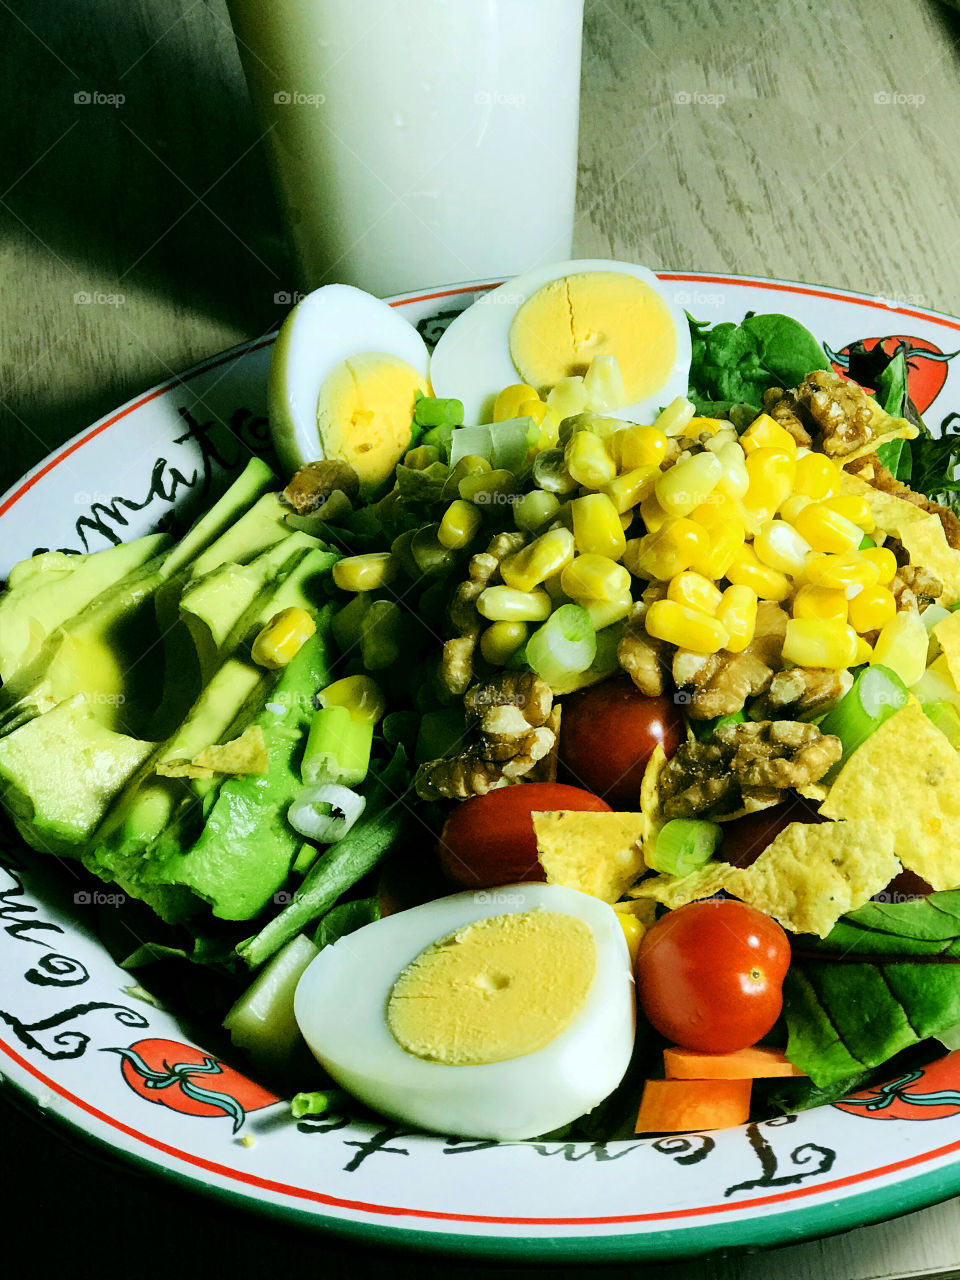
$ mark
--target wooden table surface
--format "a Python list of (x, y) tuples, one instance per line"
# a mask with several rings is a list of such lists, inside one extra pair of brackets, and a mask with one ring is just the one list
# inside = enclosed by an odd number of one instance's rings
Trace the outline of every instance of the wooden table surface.
[[(831, 0), (818, 4), (748, 0), (586, 0), (577, 253), (646, 262), (649, 266), (769, 275), (866, 291), (888, 299), (960, 313), (960, 17), (934, 0)], [(5, 135), (0, 157), (0, 491), (63, 440), (128, 397), (198, 359), (276, 325), (295, 286), (223, 0), (87, 0), (82, 4), (0, 0), (0, 109)], [(211, 1265), (270, 1263), (284, 1229), (112, 1171), (2, 1106), (0, 1114), (7, 1168), (13, 1143), (19, 1178), (6, 1194), (7, 1221), (19, 1222), (64, 1186), (52, 1168), (69, 1171), (77, 1225), (118, 1209), (118, 1241), (131, 1242), (146, 1202), (144, 1226), (178, 1219), (185, 1231), (205, 1233)], [(761, 1276), (870, 1278), (960, 1271), (960, 1202), (954, 1201), (892, 1223), (755, 1257), (648, 1269), (647, 1276), (748, 1280)], [(288, 1266), (308, 1266), (320, 1243), (293, 1231), (282, 1246)], [(103, 1256), (102, 1237), (78, 1228), (68, 1237), (71, 1261)], [(357, 1264), (359, 1250), (340, 1247), (325, 1255), (336, 1275)], [(529, 187), (518, 200), (536, 197), (536, 157), (531, 158)], [(388, 1261), (402, 1275), (426, 1268)]]

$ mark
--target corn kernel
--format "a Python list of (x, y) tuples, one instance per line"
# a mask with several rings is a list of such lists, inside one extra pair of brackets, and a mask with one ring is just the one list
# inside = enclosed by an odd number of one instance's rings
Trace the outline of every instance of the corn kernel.
[(256, 665), (271, 669), (279, 669), (285, 666), (294, 658), (301, 648), (316, 632), (316, 622), (304, 608), (290, 607), (275, 614), (256, 637), (251, 648), (251, 658)]
[(695, 407), (685, 396), (679, 396), (674, 399), (658, 416), (653, 425), (670, 437), (682, 435), (695, 414)]
[(670, 518), (657, 501), (656, 494), (652, 493), (640, 502), (639, 509), (641, 519), (647, 531), (653, 533), (658, 532)]
[(809, 544), (793, 526), (782, 520), (774, 519), (764, 523), (754, 539), (753, 546), (759, 560), (770, 567), (784, 573), (796, 576), (802, 572), (811, 548)]
[(441, 493), (443, 499), (455, 499), (459, 494), (459, 485), (465, 477), (482, 473), (489, 473), (492, 469), (491, 463), (487, 459), (477, 455), (464, 455), (452, 468), (444, 483)]
[(642, 538), (629, 540), (623, 558), (626, 567), (634, 574), (651, 579), (668, 580), (689, 567), (695, 559), (701, 558), (709, 548), (709, 536), (703, 527), (685, 518), (669, 519), (657, 532), (649, 533)]
[(779, 509), (780, 517), (795, 526), (797, 517), (813, 500), (805, 495), (795, 494), (783, 501)]
[(715, 450), (715, 456), (721, 461), (722, 471), (716, 487), (718, 492), (731, 499), (741, 500), (747, 492), (749, 485), (749, 475), (744, 454), (739, 443), (735, 439), (724, 443)]
[(539, 489), (535, 489), (521, 497), (513, 506), (514, 522), (519, 530), (536, 533), (554, 519), (560, 506), (560, 502), (556, 495)]
[(881, 629), (894, 618), (897, 612), (897, 605), (894, 595), (887, 587), (878, 585), (864, 588), (849, 601), (849, 621), (857, 632), (867, 632)]
[[(720, 427), (714, 434), (702, 440), (703, 447), (708, 450), (719, 454), (722, 447), (732, 443), (736, 444), (738, 440), (737, 434), (733, 424), (727, 421), (720, 421)], [(743, 454), (741, 449), (741, 459)]]
[(501, 390), (497, 396), (494, 404), (493, 417), (494, 422), (507, 421), (522, 416), (526, 416), (521, 410), (521, 405), (532, 400), (540, 400), (537, 391), (529, 385), (522, 383), (509, 385)]
[[(745, 531), (743, 526), (733, 521), (724, 520), (709, 526), (709, 546), (704, 555), (693, 562), (691, 568), (709, 579), (716, 581), (726, 576), (728, 569), (745, 543)], [(697, 515), (693, 512), (691, 518)]]
[(749, 480), (749, 486), (743, 500), (746, 507), (765, 512), (771, 517), (790, 495), (793, 489), (797, 465), (793, 457), (781, 450), (759, 447), (746, 456), (745, 464)]
[(876, 585), (879, 579), (880, 571), (876, 563), (860, 552), (851, 552), (843, 555), (835, 554), (815, 553), (809, 557), (804, 572), (804, 579), (810, 584), (842, 589), (848, 592), (848, 600), (851, 588), (861, 588)]
[(489, 471), (468, 475), (459, 483), (459, 494), (461, 498), (479, 505), (492, 505), (502, 500), (504, 495), (515, 494), (516, 478), (511, 470), (503, 469), (495, 469)]
[(546, 403), (557, 415), (560, 420), (583, 413), (587, 409), (588, 399), (583, 377), (571, 376), (560, 379), (548, 394)]
[(356, 675), (342, 678), (325, 687), (317, 697), (322, 707), (343, 706), (347, 708), (353, 719), (376, 724), (382, 717), (386, 709), (386, 701), (379, 685), (371, 677), (364, 675)]
[(841, 492), (841, 471), (832, 460), (819, 453), (809, 452), (797, 458), (794, 488), (797, 493), (817, 501), (837, 495)]
[(739, 441), (744, 453), (750, 453), (762, 448), (771, 448), (795, 457), (797, 450), (797, 444), (794, 438), (785, 428), (766, 413), (761, 413), (739, 437)]
[(649, 425), (637, 425), (619, 429), (607, 438), (607, 446), (620, 471), (630, 471), (642, 466), (659, 466), (665, 457), (669, 446), (668, 436), (657, 427)]
[(716, 619), (701, 611), (667, 599), (658, 601), (650, 606), (645, 616), (645, 627), (649, 635), (697, 653), (708, 654), (715, 653), (726, 646), (730, 637), (725, 629)]
[(750, 587), (762, 599), (781, 602), (789, 596), (791, 589), (790, 581), (785, 574), (762, 563), (758, 558), (751, 545), (745, 544), (738, 550), (725, 575), (731, 583)]
[(625, 533), (630, 527), (633, 522), (634, 515), (634, 511), (632, 508), (619, 514), (621, 526)]
[(890, 584), (895, 576), (898, 568), (896, 557), (890, 549), (885, 547), (875, 547), (862, 550), (860, 556), (876, 567), (878, 575), (877, 582), (882, 585)]
[(899, 675), (908, 689), (920, 680), (926, 668), (929, 637), (919, 614), (910, 609), (898, 613), (882, 628), (874, 646), (871, 665), (884, 665)]
[(561, 571), (560, 584), (564, 594), (578, 603), (584, 604), (591, 600), (609, 600), (629, 592), (631, 583), (629, 572), (626, 567), (606, 556), (587, 553), (576, 557)]
[(586, 611), (596, 632), (616, 622), (620, 621), (628, 615), (633, 605), (632, 595), (629, 590), (603, 600), (590, 600), (578, 602)]
[(857, 648), (853, 665), (857, 666), (865, 664), (869, 664), (872, 660), (874, 649), (862, 635), (857, 635)]
[(519, 406), (517, 417), (527, 417), (538, 427), (542, 426), (550, 411), (547, 404), (538, 398), (524, 401)]
[(646, 931), (645, 926), (637, 916), (624, 911), (617, 911), (616, 915), (626, 940), (631, 966), (635, 965), (641, 941)]
[(698, 439), (705, 434), (712, 436), (730, 427), (730, 423), (726, 420), (710, 417), (693, 416), (686, 427), (685, 434), (691, 438)]
[(609, 497), (600, 493), (594, 493), (570, 501), (573, 523), (573, 534), (578, 552), (604, 555), (616, 560), (622, 556), (626, 546), (626, 540), (616, 507)]
[(482, 522), (482, 516), (475, 505), (458, 498), (449, 505), (440, 521), (437, 537), (441, 545), (449, 549), (460, 549), (468, 545), (478, 531)]
[(577, 483), (591, 489), (598, 490), (613, 480), (616, 475), (616, 465), (599, 436), (591, 431), (577, 431), (567, 443), (564, 453), (564, 459), (567, 471)]
[[(539, 432), (533, 447), (534, 454), (556, 448), (559, 440), (561, 421), (558, 415), (550, 408), (545, 408), (544, 413), (535, 417), (533, 413), (528, 412), (528, 416), (534, 417), (539, 427)], [(526, 402), (524, 408), (528, 410), (531, 402)]]
[(660, 474), (655, 483), (656, 497), (662, 508), (671, 515), (684, 516), (703, 503), (715, 488), (723, 470), (721, 461), (714, 454), (705, 451), (678, 462)]
[(396, 575), (397, 567), (396, 561), (390, 552), (371, 552), (340, 559), (334, 564), (332, 574), (335, 585), (344, 591), (359, 592), (376, 590), (390, 583)]
[(838, 670), (848, 667), (854, 663), (858, 649), (856, 632), (849, 625), (833, 619), (792, 618), (787, 621), (782, 654), (783, 661), (804, 667)]
[(477, 598), (476, 606), (479, 613), (490, 621), (544, 621), (552, 612), (552, 602), (549, 595), (543, 591), (523, 592), (505, 585), (497, 585), (484, 589)]
[(858, 495), (841, 495), (828, 498), (822, 501), (822, 506), (844, 518), (856, 526), (864, 533), (869, 534), (875, 529), (875, 520), (869, 502), (865, 497)]
[(818, 552), (844, 553), (856, 549), (864, 536), (861, 529), (841, 514), (827, 506), (826, 502), (810, 502), (796, 517), (794, 523), (797, 530), (807, 541), (812, 549)]
[(485, 661), (496, 666), (503, 666), (525, 642), (529, 633), (529, 626), (524, 622), (519, 622), (502, 620), (492, 623), (483, 630), (480, 639), (481, 654)]
[(844, 590), (807, 583), (800, 587), (793, 601), (792, 612), (794, 617), (801, 618), (838, 621), (844, 623), (848, 622), (848, 601)]
[(660, 472), (658, 467), (651, 465), (636, 468), (618, 476), (601, 490), (613, 503), (618, 513), (624, 514), (653, 493), (655, 484)]
[(743, 652), (752, 641), (755, 633), (758, 601), (756, 593), (749, 587), (742, 585), (731, 585), (723, 593), (716, 611), (717, 619), (728, 633), (728, 640), (725, 647), (728, 652), (735, 653)]
[(408, 450), (404, 455), (402, 465), (415, 470), (423, 470), (440, 460), (440, 451), (434, 446), (422, 445)]
[(527, 545), (503, 560), (500, 567), (503, 580), (506, 585), (523, 592), (530, 592), (549, 576), (560, 571), (574, 558), (574, 535), (564, 527), (548, 531)]
[(667, 591), (667, 598), (692, 608), (698, 609), (712, 616), (715, 615), (723, 595), (712, 581), (697, 572), (687, 570), (678, 574), (670, 580)]
[(614, 410), (627, 403), (627, 395), (624, 381), (618, 358), (612, 354), (603, 354), (594, 357), (587, 370), (583, 380), (590, 409), (600, 412)]

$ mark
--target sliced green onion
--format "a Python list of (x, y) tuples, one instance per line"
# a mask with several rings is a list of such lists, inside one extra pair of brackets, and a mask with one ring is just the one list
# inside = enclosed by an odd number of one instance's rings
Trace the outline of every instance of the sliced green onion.
[(700, 721), (693, 720), (690, 722), (694, 733), (698, 740), (705, 741), (711, 737), (715, 730), (726, 725), (742, 723), (747, 719), (745, 713), (742, 709), (733, 713)]
[(506, 469), (518, 474), (525, 468), (528, 451), (539, 433), (531, 418), (524, 416), (495, 423), (489, 426), (493, 447), (491, 460), (494, 469)]
[(839, 736), (844, 750), (841, 758), (826, 775), (826, 782), (830, 781), (858, 747), (888, 719), (905, 705), (909, 696), (906, 686), (896, 673), (882, 664), (862, 669), (851, 688), (819, 722), (821, 733)]
[(335, 783), (348, 787), (355, 786), (364, 780), (369, 768), (374, 726), (372, 721), (362, 721), (354, 718), (346, 706), (333, 705), (323, 707), (313, 715), (301, 766), (301, 778), (307, 784)]
[(335, 1111), (341, 1109), (348, 1098), (347, 1091), (334, 1087), (329, 1089), (320, 1091), (297, 1093), (291, 1101), (290, 1107), (293, 1118), (300, 1119), (306, 1116), (321, 1116), (330, 1111)]
[(690, 874), (704, 866), (713, 856), (723, 838), (722, 828), (717, 824), (706, 820), (690, 819), (675, 819), (667, 822), (657, 834), (655, 848), (651, 854), (649, 850), (645, 860), (654, 871), (679, 877)]
[(464, 456), (476, 456), (490, 461), (493, 450), (493, 439), (489, 425), (471, 425), (460, 427), (453, 432), (450, 445), (450, 464), (454, 467)]
[(960, 709), (960, 695), (951, 681), (934, 668), (928, 668), (920, 679), (911, 689), (911, 693), (917, 697), (921, 703), (925, 705), (937, 702), (949, 702)]
[(585, 670), (593, 663), (596, 652), (596, 632), (585, 608), (568, 603), (556, 609), (541, 627), (530, 636), (526, 643), (526, 662), (548, 685)]
[(928, 604), (920, 616), (922, 621), (929, 633), (940, 622), (950, 616), (950, 611), (942, 606), (934, 603)]
[(863, 550), (876, 547), (876, 542), (866, 534), (858, 545), (858, 550)]
[(291, 870), (296, 875), (302, 877), (307, 873), (319, 855), (319, 850), (312, 843), (304, 843), (293, 863)]
[(560, 449), (540, 450), (532, 463), (532, 474), (534, 482), (539, 488), (557, 495), (569, 494), (578, 488), (577, 481), (572, 478), (566, 468), (564, 451)]
[(923, 703), (923, 710), (934, 725), (941, 730), (954, 748), (960, 750), (960, 714), (952, 703), (944, 701)]
[(323, 784), (303, 788), (288, 809), (287, 818), (291, 826), (303, 836), (318, 843), (327, 844), (335, 843), (347, 833), (361, 815), (365, 806), (364, 798), (346, 787), (329, 784)]
[(427, 397), (422, 395), (417, 398), (414, 410), (414, 421), (419, 427), (429, 428), (456, 427), (463, 423), (464, 409), (462, 402), (454, 398)]

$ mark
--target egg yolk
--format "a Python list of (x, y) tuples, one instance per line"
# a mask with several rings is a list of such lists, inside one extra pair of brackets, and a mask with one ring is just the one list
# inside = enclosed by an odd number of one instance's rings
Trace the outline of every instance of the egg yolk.
[(321, 385), (317, 406), (317, 425), (324, 458), (342, 458), (357, 470), (363, 492), (372, 491), (385, 483), (410, 443), (412, 422), (417, 390), (429, 395), (429, 385), (409, 363), (387, 353), (364, 353), (349, 358), (333, 368)]
[(553, 280), (532, 294), (517, 311), (508, 334), (511, 359), (524, 381), (545, 392), (566, 377), (585, 374), (592, 360), (599, 355), (615, 355), (623, 375), (628, 402), (640, 401), (655, 393), (668, 379), (677, 357), (677, 340), (673, 318), (662, 298), (649, 284), (628, 274), (601, 271), (575, 274)]
[(421, 1059), (455, 1066), (488, 1064), (526, 1055), (546, 1046), (571, 1023), (585, 1003), (597, 966), (596, 944), (589, 926), (577, 917), (537, 909), (485, 918), (462, 928), (425, 948), (402, 972), (393, 987), (387, 1006), (387, 1026), (402, 1048)]

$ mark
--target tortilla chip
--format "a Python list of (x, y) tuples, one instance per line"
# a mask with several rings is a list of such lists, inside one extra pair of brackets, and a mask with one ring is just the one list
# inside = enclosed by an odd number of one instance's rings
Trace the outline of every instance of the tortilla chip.
[(936, 891), (960, 886), (960, 756), (941, 731), (927, 718), (918, 702), (912, 700), (880, 726), (849, 759), (836, 777), (821, 811), (824, 817), (871, 820), (894, 833), (894, 850), (902, 865), (928, 881)]
[(933, 634), (942, 648), (947, 667), (954, 686), (960, 689), (960, 610), (951, 614), (933, 627)]
[(821, 804), (825, 799), (829, 793), (829, 787), (820, 783), (810, 783), (804, 786), (796, 788), (798, 794), (814, 803)]
[(549, 883), (579, 890), (610, 904), (616, 903), (644, 868), (641, 844), (645, 825), (645, 817), (639, 813), (556, 811), (532, 813), (532, 818), (538, 846), (538, 856)]
[(944, 589), (937, 602), (948, 607), (960, 598), (960, 551), (951, 547), (947, 541), (942, 524), (936, 516), (929, 513), (923, 521), (915, 521), (905, 526), (900, 537), (912, 564), (927, 569), (941, 580)]
[(643, 774), (640, 791), (640, 800), (641, 812), (645, 820), (642, 841), (651, 846), (655, 843), (656, 835), (663, 824), (661, 807), (659, 797), (659, 778), (667, 762), (667, 757), (662, 745), (658, 743), (649, 759)]
[(791, 932), (827, 936), (841, 915), (863, 905), (902, 869), (894, 853), (894, 834), (878, 822), (865, 820), (817, 824), (796, 822), (783, 829), (750, 867), (729, 869), (722, 886), (732, 895), (771, 916)]
[(612, 904), (614, 910), (619, 914), (631, 915), (637, 919), (645, 929), (651, 928), (656, 919), (656, 902), (651, 899), (625, 899)]
[(189, 761), (162, 762), (156, 766), (158, 776), (202, 779), (211, 778), (219, 774), (242, 775), (267, 773), (269, 761), (263, 730), (260, 726), (249, 726), (241, 736), (226, 743), (208, 746)]
[(682, 877), (663, 875), (653, 876), (640, 881), (628, 891), (630, 896), (637, 899), (651, 899), (673, 910), (690, 902), (711, 897), (722, 890), (727, 876), (735, 870), (730, 864), (719, 862), (710, 862), (697, 871)]
[(939, 521), (921, 508), (903, 498), (881, 491), (858, 477), (843, 471), (841, 488), (844, 495), (859, 496), (867, 500), (876, 524), (882, 532), (902, 538), (902, 530), (913, 524), (933, 519), (939, 526)]
[(875, 453), (881, 446), (889, 441), (900, 439), (915, 439), (919, 433), (918, 428), (902, 418), (888, 417), (883, 425), (884, 429), (859, 448), (837, 460), (842, 467), (851, 462), (869, 454)]

